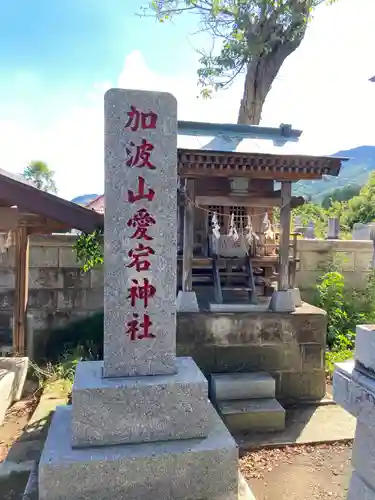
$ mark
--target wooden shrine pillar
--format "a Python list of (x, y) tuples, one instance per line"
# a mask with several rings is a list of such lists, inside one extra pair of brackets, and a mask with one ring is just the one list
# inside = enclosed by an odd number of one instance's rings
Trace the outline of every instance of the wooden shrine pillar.
[(13, 324), (13, 355), (24, 355), (26, 346), (27, 325), (26, 324), (28, 300), (28, 288), (29, 266), (29, 238), (27, 226), (22, 226), (14, 230), (15, 246), (15, 300)]
[(194, 179), (185, 179), (185, 194), (184, 217), (184, 226), (183, 249), (183, 258), (182, 281), (182, 292), (192, 292), (192, 269), (193, 257), (194, 235), (194, 212), (195, 190), (195, 183)]
[(283, 181), (281, 184), (281, 197), (280, 220), (280, 234), (279, 257), (279, 282), (278, 287), (279, 291), (285, 291), (289, 289), (289, 257), (290, 235), (291, 213), (291, 181)]

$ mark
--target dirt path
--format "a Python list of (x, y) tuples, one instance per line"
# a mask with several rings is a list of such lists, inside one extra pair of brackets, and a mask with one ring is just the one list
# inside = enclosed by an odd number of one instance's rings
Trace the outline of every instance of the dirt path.
[(241, 469), (251, 488), (256, 500), (345, 500), (351, 473), (351, 444), (336, 444), (311, 447), (307, 446), (281, 449), (265, 450), (249, 453), (241, 459)]

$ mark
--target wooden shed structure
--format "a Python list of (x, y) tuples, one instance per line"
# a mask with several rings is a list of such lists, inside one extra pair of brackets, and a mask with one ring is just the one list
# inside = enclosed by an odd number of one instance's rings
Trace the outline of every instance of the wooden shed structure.
[[(291, 209), (304, 203), (304, 198), (292, 196), (292, 184), (301, 180), (318, 180), (327, 175), (338, 176), (344, 158), (324, 156), (312, 156), (296, 154), (296, 143), (303, 132), (283, 124), (276, 128), (244, 125), (179, 122), (178, 137), (178, 167), (180, 182), (179, 230), (180, 240), (181, 289), (188, 292), (202, 290), (205, 282), (214, 287), (214, 302), (226, 303), (225, 291), (230, 302), (238, 300), (238, 292), (244, 291), (248, 301), (257, 303), (257, 296), (270, 294), (269, 286), (272, 280), (277, 281), (279, 291), (293, 288), (297, 258), (296, 251), (296, 234), (290, 241), (291, 219)], [(275, 207), (280, 210), (279, 231), (269, 230)], [(220, 227), (220, 237), (213, 235), (213, 216)], [(250, 227), (254, 237), (250, 244), (246, 235)], [(237, 240), (229, 235), (235, 225)]]
[[(300, 180), (320, 180), (326, 175), (338, 176), (344, 158), (324, 156), (312, 156), (296, 154), (296, 145), (302, 133), (288, 125), (270, 127), (179, 121), (178, 126), (178, 253), (179, 275), (178, 289), (188, 292), (193, 291), (207, 299), (202, 301), (221, 303), (237, 301), (256, 302), (258, 296), (268, 296), (272, 290), (269, 285), (273, 280), (278, 282), (278, 289), (283, 290), (294, 286), (294, 278), (298, 259), (296, 251), (296, 234), (290, 235), (291, 219), (291, 209), (304, 203), (304, 198), (292, 196), (292, 184)], [(89, 203), (88, 207), (101, 213), (105, 210), (104, 196), (100, 196)], [(277, 232), (272, 224), (274, 209), (280, 210), (280, 221)], [(214, 217), (220, 227), (219, 239), (213, 233), (213, 221)], [(247, 233), (249, 221), (254, 237), (250, 245)], [(236, 241), (229, 235), (233, 224), (239, 237)]]
[(18, 176), (0, 169), (0, 232), (9, 234), (10, 238), (15, 246), (15, 302), (13, 320), (13, 354), (23, 355), (26, 347), (26, 324), (28, 296), (29, 248), (29, 236), (35, 234), (47, 234), (61, 232), (68, 232), (71, 228), (87, 232), (91, 232), (98, 228), (103, 227), (103, 215), (49, 193), (40, 190)]

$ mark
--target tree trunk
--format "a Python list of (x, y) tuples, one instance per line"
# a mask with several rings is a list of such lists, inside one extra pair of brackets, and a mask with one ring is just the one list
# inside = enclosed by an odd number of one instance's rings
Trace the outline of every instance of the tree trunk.
[(286, 58), (299, 46), (303, 38), (303, 35), (297, 40), (279, 45), (267, 53), (264, 53), (248, 63), (245, 80), (243, 96), (240, 105), (237, 123), (241, 124), (256, 125), (260, 123), (263, 105), (270, 90), (273, 82)]

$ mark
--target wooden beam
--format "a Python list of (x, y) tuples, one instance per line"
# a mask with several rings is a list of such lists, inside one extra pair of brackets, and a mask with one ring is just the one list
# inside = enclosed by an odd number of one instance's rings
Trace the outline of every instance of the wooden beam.
[(187, 292), (192, 291), (192, 266), (193, 256), (194, 234), (194, 212), (195, 192), (195, 183), (193, 179), (185, 179), (185, 198), (184, 221), (183, 255), (182, 285), (182, 290)]
[(269, 170), (270, 171), (263, 170), (229, 169), (220, 169), (191, 166), (184, 164), (179, 166), (179, 174), (181, 178), (198, 178), (219, 177), (230, 178), (237, 177), (253, 179), (265, 179), (274, 180), (279, 182), (288, 181), (296, 182), (300, 180), (311, 180), (322, 179), (322, 173), (316, 172), (290, 172), (282, 171), (284, 172)]
[(279, 290), (289, 290), (289, 256), (290, 234), (291, 212), (291, 182), (282, 182), (281, 188), (282, 202), (280, 210), (280, 235), (279, 258)]
[[(197, 205), (202, 206), (216, 205), (223, 206), (239, 206), (259, 208), (277, 206), (281, 206), (282, 202), (281, 196), (277, 197), (270, 196), (260, 197), (253, 196), (250, 192), (248, 196), (241, 196), (237, 195), (227, 196), (197, 196), (196, 201)], [(293, 208), (300, 205), (304, 204), (305, 200), (301, 197), (292, 197), (291, 202)]]
[(27, 323), (28, 288), (29, 266), (29, 237), (27, 227), (20, 227), (14, 231), (15, 241), (15, 299), (13, 325), (13, 355), (25, 355), (27, 328)]
[(2, 174), (0, 173), (0, 199), (12, 206), (16, 206), (22, 211), (43, 216), (63, 224), (68, 228), (73, 228), (87, 232), (91, 232), (104, 225), (104, 219), (103, 215), (68, 201)]
[(6, 232), (14, 230), (18, 227), (18, 222), (19, 212), (17, 208), (5, 207), (0, 207), (0, 232)]

